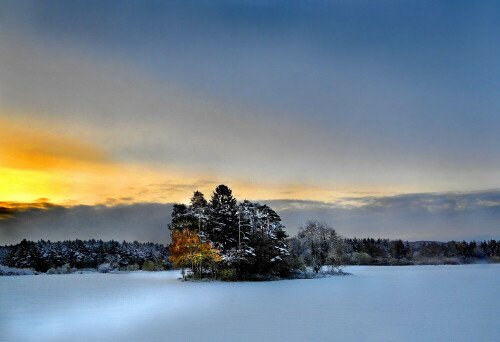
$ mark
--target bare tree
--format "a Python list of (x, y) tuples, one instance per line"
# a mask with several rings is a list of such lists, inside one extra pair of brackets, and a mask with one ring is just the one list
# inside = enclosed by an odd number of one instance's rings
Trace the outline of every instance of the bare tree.
[(291, 244), (293, 253), (297, 256), (301, 256), (304, 260), (307, 266), (312, 267), (315, 272), (318, 272), (326, 265), (330, 266), (332, 270), (336, 270), (342, 266), (343, 256), (343, 243), (342, 239), (331, 226), (322, 222), (311, 220), (306, 223), (305, 226), (301, 227), (297, 235), (293, 240)]

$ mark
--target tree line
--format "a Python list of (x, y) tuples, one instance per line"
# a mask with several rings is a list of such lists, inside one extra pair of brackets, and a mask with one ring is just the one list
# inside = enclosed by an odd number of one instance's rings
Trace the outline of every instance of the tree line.
[(492, 262), (500, 262), (500, 241), (493, 240), (477, 242), (475, 241), (450, 241), (446, 242), (426, 241), (411, 242), (399, 240), (380, 239), (366, 238), (362, 239), (354, 238), (346, 238), (344, 241), (344, 258), (346, 264), (379, 265), (401, 265), (424, 264), (454, 264), (473, 263), (482, 260)]
[(343, 238), (328, 224), (312, 220), (303, 225), (295, 236), (289, 237), (279, 215), (267, 205), (245, 200), (238, 203), (227, 186), (219, 184), (208, 202), (200, 191), (195, 191), (188, 205), (175, 203), (168, 227), (171, 233), (171, 242), (169, 246), (153, 243), (125, 242), (94, 240), (80, 240), (53, 242), (41, 240), (37, 242), (24, 240), (17, 245), (0, 247), (0, 265), (21, 269), (31, 269), (41, 272), (60, 272), (60, 268), (75, 269), (97, 268), (102, 271), (119, 270), (165, 270), (175, 266), (182, 270), (183, 277), (200, 278), (207, 277), (225, 280), (261, 280), (281, 278), (306, 278), (322, 271), (338, 272), (342, 265), (401, 265), (424, 264), (451, 264), (472, 263), (477, 261), (500, 262), (500, 241), (493, 240), (478, 242), (455, 241), (443, 242), (424, 241), (412, 242), (397, 240), (365, 238)]
[(44, 272), (64, 266), (76, 269), (95, 269), (102, 265), (111, 270), (137, 270), (141, 269), (150, 270), (159, 270), (170, 269), (169, 254), (164, 245), (153, 243), (125, 242), (94, 240), (77, 240), (70, 241), (54, 242), (41, 240), (37, 242), (24, 240), (15, 245), (0, 247), (0, 264), (15, 268), (28, 268), (40, 272)]

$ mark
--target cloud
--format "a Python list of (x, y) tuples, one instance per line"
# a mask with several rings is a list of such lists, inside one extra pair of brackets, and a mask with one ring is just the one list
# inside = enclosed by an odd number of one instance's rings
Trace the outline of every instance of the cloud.
[(139, 241), (151, 241), (165, 243), (170, 239), (167, 227), (172, 209), (172, 204), (138, 203), (130, 205), (119, 204), (110, 206), (100, 205), (91, 206), (81, 205), (70, 207), (58, 205), (48, 205), (43, 207), (36, 205), (30, 206), (26, 205), (20, 210), (13, 209), (9, 212), (10, 216), (4, 220), (0, 220), (0, 238), (1, 244), (17, 243), (24, 238), (34, 240), (42, 239), (54, 241), (70, 239), (91, 239)]
[[(421, 113), (407, 114), (402, 118), (397, 115), (408, 110), (406, 102), (395, 96), (392, 89), (385, 91), (391, 101), (399, 99), (404, 102), (395, 113), (380, 124), (373, 119), (394, 108), (382, 108), (376, 113), (372, 113), (372, 101), (382, 102), (377, 95), (358, 94), (352, 98), (354, 102), (365, 101), (363, 113), (347, 104), (318, 104), (313, 99), (304, 99), (305, 108), (293, 115), (287, 110), (257, 108), (251, 104), (231, 101), (230, 93), (222, 99), (181, 84), (170, 78), (153, 78), (121, 55), (94, 55), (52, 41), (35, 44), (36, 38), (3, 33), (0, 40), (0, 81), (1, 105), (6, 108), (2, 116), (34, 126), (39, 122), (50, 123), (47, 130), (54, 134), (62, 132), (97, 145), (114, 159), (154, 169), (166, 168), (180, 172), (194, 173), (197, 178), (213, 178), (214, 173), (226, 180), (256, 179), (282, 185), (317, 183), (343, 191), (379, 191), (384, 188), (392, 192), (453, 189), (464, 183), (473, 188), (490, 186), (497, 173), (496, 151), (490, 151), (489, 157), (469, 162), (451, 158), (455, 153), (429, 153), (442, 147), (441, 141), (420, 138), (427, 142), (420, 152), (412, 148), (419, 145), (399, 139), (399, 135), (412, 136), (418, 133), (400, 132), (400, 128), (414, 125), (396, 125), (407, 117), (412, 123)], [(314, 93), (322, 92), (340, 100), (365, 82), (357, 82), (340, 92), (317, 89), (315, 79), (321, 71), (308, 68), (302, 72), (311, 78), (308, 91)], [(387, 140), (387, 133), (378, 138), (375, 133), (388, 125), (397, 126), (390, 129), (398, 136)], [(323, 118), (314, 120), (313, 108), (317, 105), (325, 106)], [(481, 151), (496, 144), (494, 138), (471, 155), (485, 155)], [(366, 91), (382, 88), (377, 78), (375, 83), (368, 83)], [(279, 72), (289, 76), (295, 67), (292, 63)], [(360, 77), (357, 73), (340, 77), (346, 80)], [(347, 69), (358, 70), (359, 65), (352, 65)], [(476, 141), (465, 137), (459, 141)], [(281, 57), (274, 62), (283, 65)], [(324, 196), (307, 198), (329, 199)], [(245, 58), (256, 59), (249, 53)], [(304, 89), (299, 81), (295, 86)], [(461, 173), (454, 172), (459, 165)], [(433, 148), (426, 147), (430, 140)], [(364, 132), (368, 128), (376, 132)], [(455, 149), (465, 150), (462, 145)], [(394, 88), (403, 88), (399, 83)]]
[(499, 239), (500, 233), (500, 190), (489, 190), (487, 191), (435, 193), (420, 193), (391, 196), (375, 196), (356, 198), (350, 197), (334, 202), (327, 202), (280, 200), (266, 202), (280, 213), (290, 233), (295, 233), (302, 222), (311, 219), (320, 219), (331, 223), (344, 236), (401, 238), (411, 240), (485, 239), (492, 238)]
[(67, 168), (80, 168), (84, 165), (97, 165), (110, 163), (108, 157), (102, 149), (97, 146), (90, 144), (75, 138), (67, 134), (60, 133), (56, 134), (50, 130), (50, 126), (46, 124), (33, 127), (33, 124), (16, 124), (0, 117), (0, 159), (3, 167), (19, 168), (26, 169), (40, 169), (44, 170), (64, 167)]
[[(483, 191), (454, 193), (426, 193), (379, 197), (346, 198), (344, 202), (329, 202), (294, 200), (277, 200), (259, 201), (269, 205), (276, 210), (281, 217), (290, 235), (294, 235), (302, 224), (311, 219), (318, 219), (331, 223), (343, 236), (350, 237), (399, 238), (412, 241), (423, 240), (500, 239), (500, 190)], [(55, 205), (42, 200), (36, 203), (0, 203), (0, 212), (4, 219), (0, 221), (0, 242), (5, 244), (16, 243), (25, 238), (34, 240), (41, 239), (59, 240), (80, 238), (81, 239), (99, 238), (104, 239), (150, 241), (168, 243), (169, 235), (167, 228), (173, 204), (145, 203), (126, 204), (127, 199), (118, 199), (105, 205), (85, 206), (86, 205), (68, 206)], [(352, 204), (353, 200), (358, 201), (357, 205)]]
[(0, 202), (0, 220), (4, 219), (8, 219), (13, 217), (18, 214), (24, 211), (36, 209), (39, 210), (44, 210), (53, 208), (58, 205), (49, 202), (47, 198), (41, 198), (36, 201), (25, 203), (21, 202), (3, 201)]
[(357, 203), (366, 210), (371, 211), (387, 210), (388, 209), (394, 210), (408, 208), (413, 211), (418, 212), (445, 212), (451, 214), (463, 211), (477, 210), (486, 207), (500, 207), (500, 190), (485, 190), (487, 191), (467, 192), (429, 193), (405, 194), (395, 196), (377, 197), (345, 198), (342, 200)]

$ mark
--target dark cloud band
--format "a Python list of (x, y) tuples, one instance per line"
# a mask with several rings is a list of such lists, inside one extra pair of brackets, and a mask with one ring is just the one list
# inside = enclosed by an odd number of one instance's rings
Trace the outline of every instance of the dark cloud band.
[[(395, 196), (383, 197), (346, 198), (333, 203), (327, 202), (296, 200), (277, 200), (263, 201), (275, 209), (281, 216), (289, 234), (295, 234), (299, 226), (309, 219), (317, 219), (329, 222), (344, 236), (401, 238), (411, 240), (463, 240), (500, 238), (500, 189), (476, 192), (407, 194)], [(173, 204), (143, 203), (130, 204), (63, 207), (43, 201), (30, 204), (26, 203), (3, 202), (0, 206), (0, 244), (16, 243), (25, 238), (33, 240), (41, 239), (58, 240), (79, 238), (84, 239), (104, 239), (149, 241), (167, 243), (169, 238), (167, 228)]]

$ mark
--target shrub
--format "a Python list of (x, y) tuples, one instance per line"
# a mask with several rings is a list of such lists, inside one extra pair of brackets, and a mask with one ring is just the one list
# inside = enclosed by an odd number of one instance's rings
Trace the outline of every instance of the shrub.
[(161, 259), (156, 259), (154, 263), (154, 269), (157, 271), (161, 271), (168, 270), (171, 268), (169, 263), (168, 263)]
[(33, 275), (37, 274), (37, 273), (29, 269), (24, 269), (7, 267), (7, 266), (0, 265), (0, 276), (5, 276), (24, 275)]
[(407, 260), (409, 259), (403, 258), (399, 259), (391, 258), (390, 260), (390, 264), (395, 266), (399, 266), (414, 265), (414, 262)]
[(297, 256), (299, 257), (294, 257), (292, 258), (291, 269), (294, 270), (299, 270), (304, 272), (306, 271), (306, 267), (303, 256)]
[(364, 252), (354, 252), (352, 255), (351, 260), (353, 264), (360, 265), (368, 265), (371, 263), (372, 259), (372, 257), (368, 254)]
[(445, 258), (443, 262), (444, 265), (458, 265), (460, 264), (459, 260), (452, 258)]
[(58, 274), (56, 269), (55, 268), (51, 268), (49, 269), (48, 269), (46, 273), (49, 275)]
[(47, 274), (51, 275), (54, 274), (69, 274), (74, 272), (75, 270), (70, 267), (70, 264), (65, 264), (65, 265), (55, 268), (49, 268), (51, 269), (47, 270)]
[(129, 271), (138, 271), (139, 269), (139, 265), (137, 264), (133, 264), (131, 265), (127, 265), (126, 270)]
[(144, 261), (142, 268), (143, 271), (154, 271), (155, 269), (155, 264), (151, 261), (148, 260)]
[(500, 263), (500, 256), (493, 256), (495, 257), (491, 257), (490, 262), (491, 263)]
[(219, 271), (219, 276), (220, 280), (225, 281), (236, 281), (237, 279), (237, 274), (236, 269), (232, 268), (227, 268), (229, 269), (223, 269)]
[(101, 273), (108, 273), (112, 271), (113, 269), (110, 263), (104, 263), (98, 266), (98, 271)]

